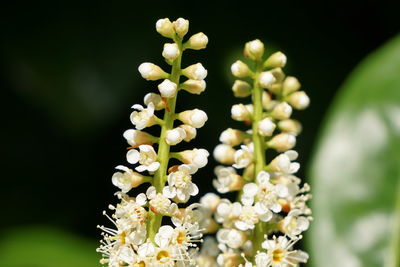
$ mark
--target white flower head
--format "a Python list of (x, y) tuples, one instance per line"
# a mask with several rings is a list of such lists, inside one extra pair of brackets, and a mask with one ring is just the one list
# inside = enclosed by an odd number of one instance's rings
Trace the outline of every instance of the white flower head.
[(254, 60), (260, 60), (262, 57), (264, 53), (264, 44), (258, 39), (251, 41), (246, 43), (244, 51), (244, 55)]
[(304, 214), (298, 209), (292, 209), (280, 224), (280, 230), (287, 235), (292, 237), (300, 235), (302, 232), (306, 231), (309, 227), (310, 222), (310, 218), (303, 216)]
[(293, 106), (295, 109), (302, 110), (308, 107), (310, 102), (310, 100), (306, 93), (303, 91), (297, 91), (299, 92), (295, 92), (289, 95), (288, 100), (289, 104)]
[(217, 233), (217, 238), (218, 242), (228, 245), (230, 248), (234, 248), (235, 249), (240, 247), (245, 243), (246, 239), (246, 235), (241, 231), (239, 231), (235, 229), (230, 229), (222, 228), (224, 229), (220, 229)]
[(236, 172), (234, 168), (230, 167), (217, 166), (214, 171), (218, 178), (213, 180), (213, 184), (217, 191), (221, 193), (226, 193), (230, 191), (234, 191), (242, 189), (244, 182), (243, 178), (239, 175)]
[(146, 191), (146, 195), (149, 200), (149, 206), (150, 208), (154, 213), (166, 215), (171, 215), (175, 213), (176, 212), (178, 208), (175, 202), (173, 204), (164, 190), (163, 193), (157, 193), (157, 192), (154, 186), (150, 186)]
[(273, 159), (269, 165), (272, 171), (285, 174), (292, 174), (297, 172), (301, 165), (297, 162), (292, 162), (293, 159), (294, 161), (297, 157), (297, 152), (293, 150), (289, 150), (279, 155), (274, 159)]
[(203, 92), (206, 88), (206, 82), (203, 80), (197, 80), (189, 79), (184, 82), (185, 83), (180, 84), (181, 88), (193, 94), (199, 94)]
[(185, 135), (187, 135), (182, 139), (187, 142), (188, 142), (195, 138), (197, 134), (197, 129), (189, 125), (184, 124), (179, 126), (179, 128), (181, 128), (185, 131)]
[(293, 148), (296, 144), (296, 138), (293, 134), (287, 133), (281, 133), (277, 135), (276, 135), (268, 142), (268, 146), (272, 148), (273, 148), (279, 152), (282, 152)]
[(115, 168), (124, 172), (115, 172), (112, 177), (112, 182), (116, 187), (120, 188), (123, 193), (126, 193), (132, 189), (140, 185), (143, 181), (143, 177), (141, 174), (137, 173), (126, 167), (121, 165), (120, 165)]
[(245, 137), (245, 133), (242, 132), (242, 131), (230, 128), (228, 128), (222, 132), (220, 136), (219, 141), (227, 145), (234, 146), (236, 146), (242, 143)]
[(138, 164), (141, 164), (137, 167), (135, 169), (140, 172), (146, 171), (153, 172), (157, 170), (159, 168), (160, 164), (157, 160), (157, 155), (152, 146), (148, 145), (140, 145), (139, 148), (140, 151), (136, 150), (137, 149), (132, 149), (127, 152), (127, 161), (132, 164), (140, 163)]
[(165, 79), (163, 82), (158, 85), (158, 88), (160, 92), (162, 97), (170, 98), (175, 96), (177, 92), (177, 84), (173, 82), (168, 79)]
[(250, 105), (246, 105), (246, 106), (242, 104), (236, 104), (232, 106), (231, 111), (231, 115), (234, 120), (241, 121), (250, 121), (251, 119), (251, 117), (252, 109)]
[(207, 115), (204, 111), (197, 109), (193, 109), (195, 110), (189, 110), (179, 113), (179, 120), (180, 120), (184, 123), (196, 128), (200, 128), (203, 127), (205, 123), (208, 119)]
[(235, 152), (234, 157), (235, 164), (233, 164), (233, 167), (240, 169), (249, 166), (253, 161), (253, 155), (254, 147), (253, 143), (248, 144), (250, 145), (242, 145), (240, 149)]
[(267, 250), (267, 258), (266, 260), (267, 266), (276, 267), (286, 266), (289, 262), (293, 266), (298, 266), (299, 263), (306, 263), (308, 259), (308, 254), (302, 251), (298, 250), (293, 250), (294, 244), (301, 238), (297, 238), (289, 240), (284, 236), (277, 237), (274, 235), (272, 240), (267, 240), (262, 243), (262, 247)]
[(135, 125), (137, 130), (141, 130), (147, 127), (153, 126), (155, 122), (154, 109), (154, 104), (150, 102), (147, 108), (145, 108), (144, 107), (138, 104), (136, 104), (131, 107), (139, 111), (133, 111), (130, 116), (130, 119), (133, 125)]
[(180, 127), (169, 130), (166, 133), (166, 138), (165, 136), (166, 142), (167, 144), (171, 145), (175, 145), (179, 143), (184, 139), (186, 138), (186, 131), (182, 128), (178, 128)]
[(200, 202), (201, 205), (206, 208), (212, 211), (215, 211), (220, 201), (220, 197), (214, 193), (206, 193), (205, 195), (201, 197)]
[(143, 144), (151, 144), (153, 143), (152, 140), (153, 137), (150, 135), (148, 133), (137, 130), (132, 129), (128, 129), (123, 133), (123, 137), (127, 140), (128, 144), (132, 146), (132, 147), (136, 147)]
[(179, 158), (183, 163), (193, 165), (192, 167), (198, 168), (202, 168), (208, 163), (208, 159), (209, 153), (207, 150), (203, 149), (196, 149), (196, 148), (192, 150), (187, 150), (180, 152), (179, 153)]
[(165, 59), (174, 61), (180, 54), (180, 51), (178, 45), (175, 43), (168, 43), (164, 44), (162, 55)]
[(199, 190), (197, 186), (193, 182), (192, 184), (192, 179), (191, 175), (197, 170), (190, 165), (184, 164), (178, 167), (178, 171), (170, 173), (168, 176), (168, 187), (165, 187), (168, 192), (168, 197), (173, 198), (176, 196), (179, 202), (187, 202), (190, 196), (194, 196), (198, 194)]
[(284, 102), (282, 102), (275, 106), (271, 113), (271, 116), (276, 119), (279, 120), (289, 119), (292, 113), (292, 108), (288, 103)]
[(144, 100), (145, 105), (147, 105), (148, 106), (152, 102), (155, 109), (156, 110), (160, 110), (165, 108), (165, 103), (162, 99), (160, 95), (155, 93), (149, 93), (145, 95)]
[(188, 32), (189, 26), (189, 21), (185, 19), (181, 18), (178, 18), (177, 20), (173, 22), (173, 26), (175, 31), (178, 36), (183, 37)]

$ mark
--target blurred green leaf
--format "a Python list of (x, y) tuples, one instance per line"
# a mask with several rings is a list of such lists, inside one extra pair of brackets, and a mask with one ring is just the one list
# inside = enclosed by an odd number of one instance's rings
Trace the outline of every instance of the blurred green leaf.
[(100, 257), (95, 250), (97, 244), (63, 231), (45, 227), (27, 227), (23, 228), (16, 228), (3, 233), (0, 238), (0, 266), (9, 267), (96, 267), (100, 266), (99, 261)]
[(400, 35), (369, 56), (356, 68), (345, 83), (329, 112), (309, 173), (313, 187), (313, 197), (312, 206), (315, 220), (310, 230), (308, 243), (311, 254), (312, 266), (336, 267), (381, 266), (400, 267), (399, 259), (400, 193), (399, 189), (400, 173)]

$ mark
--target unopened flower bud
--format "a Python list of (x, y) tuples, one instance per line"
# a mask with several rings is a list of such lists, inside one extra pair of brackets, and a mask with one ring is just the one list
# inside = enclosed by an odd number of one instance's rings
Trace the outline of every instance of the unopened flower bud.
[(268, 92), (267, 91), (263, 91), (262, 96), (262, 104), (264, 109), (269, 110), (272, 108), (272, 105), (274, 102), (271, 97), (271, 94)]
[(181, 128), (185, 131), (186, 135), (186, 138), (185, 136), (184, 141), (188, 142), (195, 138), (197, 134), (197, 129), (189, 125), (184, 124), (179, 126), (179, 128)]
[(173, 26), (175, 31), (179, 37), (183, 37), (188, 32), (189, 26), (189, 21), (185, 19), (181, 18), (178, 18), (177, 20), (173, 22)]
[(241, 131), (236, 129), (228, 128), (222, 132), (219, 138), (219, 141), (227, 145), (234, 146), (236, 146), (242, 143), (246, 136), (246, 134), (245, 133)]
[(237, 77), (240, 78), (244, 78), (250, 76), (251, 72), (248, 66), (243, 62), (239, 60), (236, 61), (236, 62), (232, 64), (231, 69), (232, 74)]
[(285, 120), (279, 121), (278, 125), (279, 129), (283, 132), (290, 133), (296, 136), (297, 135), (301, 132), (302, 128), (301, 124), (297, 121), (292, 119), (287, 119)]
[(175, 43), (168, 43), (164, 44), (162, 55), (165, 59), (174, 61), (180, 54), (180, 51), (178, 45)]
[(295, 146), (296, 142), (296, 138), (294, 135), (287, 133), (280, 133), (272, 138), (268, 143), (268, 146), (278, 151), (278, 152), (282, 152), (293, 148)]
[(195, 110), (189, 110), (179, 113), (179, 120), (180, 120), (184, 123), (196, 128), (200, 128), (204, 126), (205, 123), (208, 119), (207, 115), (204, 111), (197, 109), (193, 109)]
[(188, 164), (193, 164), (195, 167), (200, 168), (204, 167), (208, 162), (208, 159), (209, 153), (207, 150), (203, 149), (198, 149), (194, 148), (196, 149), (182, 151), (177, 154), (179, 154), (178, 159), (182, 161), (183, 163)]
[(164, 78), (167, 78), (169, 75), (165, 72), (158, 66), (152, 63), (145, 62), (140, 65), (138, 69), (142, 77), (147, 80), (156, 80)]
[(161, 34), (163, 36), (169, 38), (173, 38), (173, 37), (175, 33), (174, 28), (172, 22), (167, 18), (163, 18), (165, 19), (159, 19), (156, 23), (156, 28), (157, 32)]
[(166, 142), (167, 144), (171, 145), (175, 145), (179, 143), (185, 138), (186, 138), (186, 133), (184, 129), (178, 127), (178, 128), (173, 129), (166, 132), (166, 138), (165, 136)]
[(258, 133), (263, 136), (271, 136), (274, 131), (276, 127), (276, 126), (270, 118), (264, 118), (263, 120), (259, 121), (258, 126)]
[(250, 121), (251, 119), (251, 114), (249, 110), (247, 109), (245, 105), (241, 104), (236, 104), (232, 106), (231, 111), (231, 115), (234, 120), (241, 121)]
[(189, 79), (198, 80), (203, 80), (205, 79), (207, 75), (207, 71), (200, 62), (196, 64), (194, 64), (182, 70), (182, 74), (189, 78)]
[(265, 72), (262, 72), (259, 77), (259, 83), (262, 88), (267, 88), (271, 85), (276, 81), (276, 79), (273, 74), (269, 71)]
[(193, 94), (199, 94), (203, 92), (206, 88), (206, 82), (203, 80), (196, 80), (188, 79), (190, 80), (186, 80), (184, 83), (180, 84), (180, 88), (181, 88)]
[(170, 98), (175, 96), (177, 91), (177, 84), (167, 79), (166, 78), (163, 82), (158, 85), (158, 88), (160, 92), (162, 97)]
[(224, 144), (220, 144), (216, 146), (213, 152), (214, 159), (221, 163), (229, 165), (234, 163), (234, 155), (236, 151), (235, 149), (228, 145)]
[(127, 140), (128, 144), (132, 146), (133, 147), (138, 147), (138, 146), (143, 144), (147, 144), (151, 145), (155, 141), (155, 137), (145, 132), (143, 132), (138, 130), (128, 129), (123, 133), (123, 137)]
[(288, 96), (288, 100), (289, 104), (293, 106), (295, 109), (302, 110), (308, 107), (310, 100), (306, 93), (303, 91), (299, 91), (293, 93)]
[(251, 89), (252, 89), (250, 84), (244, 81), (240, 80), (236, 80), (233, 85), (232, 90), (236, 98), (237, 97), (246, 97), (252, 94)]
[(204, 33), (200, 32), (200, 33), (195, 34), (189, 38), (189, 39), (185, 45), (185, 48), (197, 50), (202, 49), (204, 49), (208, 43), (208, 38)]
[(165, 108), (165, 102), (164, 102), (159, 94), (151, 93), (147, 93), (144, 98), (144, 102), (147, 106), (151, 103), (153, 103), (155, 110), (160, 110)]
[(288, 94), (296, 91), (300, 89), (301, 85), (297, 78), (290, 76), (288, 76), (283, 82), (283, 92), (286, 94)]
[(274, 68), (279, 67), (281, 68), (285, 66), (287, 61), (287, 59), (286, 55), (281, 52), (277, 52), (273, 54), (264, 62), (264, 67), (270, 68)]
[(246, 43), (244, 51), (244, 56), (247, 57), (248, 57), (254, 60), (260, 60), (262, 57), (264, 53), (264, 44), (259, 40), (257, 39)]
[(275, 106), (271, 113), (271, 116), (276, 119), (280, 120), (289, 119), (292, 113), (292, 107), (288, 104), (286, 102), (282, 102)]

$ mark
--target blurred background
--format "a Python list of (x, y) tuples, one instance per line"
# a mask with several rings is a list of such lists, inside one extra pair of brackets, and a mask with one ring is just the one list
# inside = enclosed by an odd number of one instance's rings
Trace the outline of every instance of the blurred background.
[[(322, 1), (315, 3), (304, 1), (248, 1), (244, 2), (216, 1), (209, 3), (201, 1), (164, 2), (148, 1), (82, 1), (74, 3), (67, 1), (13, 1), (1, 6), (0, 78), (2, 119), (0, 136), (1, 174), (0, 200), (2, 204), (0, 226), (0, 246), (7, 247), (8, 255), (23, 248), (19, 239), (27, 241), (26, 237), (35, 232), (45, 240), (62, 236), (75, 248), (83, 246), (94, 250), (101, 235), (95, 225), (107, 223), (100, 212), (115, 201), (111, 177), (115, 166), (125, 162), (126, 145), (121, 133), (131, 127), (129, 119), (132, 104), (141, 103), (145, 93), (156, 90), (156, 84), (144, 81), (136, 70), (140, 63), (150, 61), (165, 67), (161, 54), (163, 43), (168, 41), (155, 31), (155, 22), (160, 18), (168, 17), (172, 19), (183, 17), (190, 20), (190, 33), (204, 32), (211, 40), (206, 50), (186, 53), (183, 65), (201, 62), (208, 70), (207, 89), (200, 97), (183, 93), (178, 102), (178, 110), (197, 108), (207, 111), (210, 120), (198, 133), (198, 138), (187, 147), (202, 147), (212, 151), (218, 140), (219, 133), (229, 127), (237, 127), (241, 125), (230, 119), (230, 106), (240, 101), (234, 98), (230, 90), (233, 79), (230, 74), (230, 65), (241, 55), (244, 42), (258, 38), (265, 42), (268, 54), (281, 49), (288, 57), (287, 74), (298, 77), (311, 99), (311, 106), (306, 110), (293, 115), (303, 123), (304, 129), (298, 140), (297, 149), (300, 153), (300, 163), (307, 167), (310, 163), (322, 122), (339, 88), (358, 63), (370, 53), (397, 34), (400, 28), (396, 8), (388, 1), (370, 1), (359, 2)], [(210, 157), (210, 164), (195, 176), (202, 192), (210, 191), (215, 163)], [(48, 258), (43, 263), (14, 265), (3, 262), (0, 266), (62, 266), (58, 264), (51, 265)], [(302, 168), (300, 175), (310, 182), (305, 172), (307, 168)], [(42, 229), (54, 229), (47, 238)], [(78, 244), (70, 236), (76, 236), (84, 240)], [(367, 266), (352, 264), (344, 266)], [(84, 266), (97, 266), (93, 263)]]

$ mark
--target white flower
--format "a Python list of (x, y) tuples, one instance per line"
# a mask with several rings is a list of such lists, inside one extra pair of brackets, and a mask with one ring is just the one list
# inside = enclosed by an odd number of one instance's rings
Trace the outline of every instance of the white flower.
[(154, 104), (150, 102), (148, 106), (145, 110), (142, 105), (136, 104), (131, 107), (139, 111), (133, 111), (130, 116), (130, 119), (133, 125), (135, 125), (137, 130), (141, 130), (147, 127), (154, 125), (155, 121), (154, 110)]
[(163, 18), (165, 19), (159, 19), (156, 23), (156, 30), (163, 36), (168, 38), (172, 38), (174, 35), (175, 34), (173, 25), (171, 21), (167, 18)]
[(282, 102), (275, 106), (271, 113), (271, 116), (276, 119), (279, 120), (289, 119), (292, 113), (292, 107), (288, 104), (286, 102)]
[(240, 169), (240, 168), (244, 168), (250, 165), (253, 161), (253, 155), (254, 147), (253, 143), (248, 144), (250, 145), (242, 145), (240, 149), (235, 152), (234, 157), (235, 164), (233, 164), (233, 167)]
[(156, 80), (164, 78), (167, 78), (168, 74), (165, 72), (158, 66), (152, 63), (146, 62), (144, 63), (142, 63), (138, 68), (139, 71), (142, 77), (147, 80)]
[(138, 173), (134, 172), (130, 169), (124, 166), (120, 165), (115, 168), (124, 172), (115, 172), (112, 177), (112, 182), (116, 187), (120, 188), (123, 193), (126, 193), (132, 189), (140, 185), (143, 181), (143, 176)]
[(178, 36), (182, 37), (188, 32), (189, 26), (189, 21), (185, 19), (181, 18), (178, 18), (177, 20), (173, 22), (173, 26), (175, 31), (178, 35)]
[(178, 167), (178, 171), (170, 173), (168, 176), (168, 187), (164, 187), (165, 192), (164, 195), (168, 195), (169, 198), (173, 198), (176, 196), (179, 202), (187, 202), (190, 196), (194, 196), (198, 194), (199, 190), (197, 186), (193, 182), (192, 184), (192, 179), (191, 175), (197, 170), (189, 165), (183, 164)]
[(183, 129), (185, 132), (185, 136), (183, 140), (187, 142), (188, 142), (195, 138), (197, 134), (197, 129), (189, 125), (184, 124), (179, 126), (178, 127)]
[(164, 225), (159, 228), (157, 233), (155, 236), (154, 240), (157, 245), (161, 248), (165, 248), (169, 246), (173, 233), (174, 228), (168, 225)]
[(182, 74), (189, 78), (189, 79), (196, 80), (203, 80), (205, 79), (207, 75), (207, 71), (200, 62), (196, 64), (194, 64), (182, 70)]
[(236, 104), (232, 106), (231, 111), (231, 115), (234, 120), (241, 121), (250, 121), (251, 119), (251, 115), (253, 110), (252, 105), (246, 105), (246, 106), (242, 104)]
[(259, 221), (259, 214), (258, 214), (256, 209), (252, 206), (240, 206), (240, 210), (239, 212), (240, 214), (238, 220), (235, 221), (235, 227), (241, 231), (245, 231), (250, 229), (254, 229), (255, 223), (256, 225)]
[(308, 254), (302, 251), (298, 250), (292, 250), (294, 245), (300, 238), (288, 240), (285, 236), (281, 236), (277, 238), (274, 236), (272, 240), (267, 240), (262, 243), (262, 247), (267, 250), (267, 258), (266, 260), (267, 266), (275, 267), (290, 266), (298, 266), (299, 263), (306, 263), (308, 259)]
[(218, 242), (228, 245), (230, 248), (234, 248), (235, 249), (240, 247), (245, 243), (246, 239), (246, 235), (241, 231), (239, 231), (235, 229), (223, 229), (225, 228), (221, 229), (217, 232), (217, 238)]
[(149, 204), (150, 209), (155, 213), (160, 214), (166, 215), (170, 215), (174, 214), (177, 210), (178, 208), (176, 204), (177, 203), (172, 203), (171, 201), (165, 193), (165, 191), (162, 192), (164, 193), (157, 193), (155, 187), (151, 186), (147, 189), (146, 194), (147, 198), (150, 199)]
[(196, 148), (192, 150), (187, 150), (177, 153), (179, 154), (179, 158), (183, 163), (193, 165), (193, 167), (199, 168), (203, 168), (208, 163), (208, 159), (209, 153), (207, 150), (203, 149), (196, 149)]
[(292, 210), (291, 210), (280, 224), (280, 228), (282, 232), (290, 236), (295, 236), (299, 235), (304, 231), (305, 231), (309, 228), (310, 220), (310, 219), (304, 216), (301, 216), (304, 214), (298, 209), (294, 209)]
[(175, 145), (179, 143), (184, 139), (186, 138), (186, 131), (183, 129), (178, 127), (171, 130), (168, 130), (166, 133), (166, 138), (165, 136), (166, 142), (167, 144), (171, 145)]
[(180, 51), (178, 45), (175, 43), (165, 43), (163, 49), (162, 56), (168, 60), (174, 60), (180, 55)]
[(160, 95), (155, 93), (149, 93), (145, 95), (144, 100), (145, 105), (147, 105), (148, 106), (152, 102), (155, 109), (156, 110), (160, 110), (165, 108), (165, 103), (162, 99)]
[(140, 145), (139, 148), (140, 152), (134, 149), (129, 150), (127, 153), (127, 161), (132, 164), (135, 164), (139, 162), (140, 165), (134, 169), (140, 172), (147, 171), (153, 172), (157, 170), (159, 168), (160, 164), (157, 160), (157, 155), (152, 146), (148, 145)]
[(306, 93), (303, 91), (298, 91), (300, 92), (295, 92), (289, 95), (288, 100), (289, 104), (293, 106), (296, 109), (302, 110), (308, 107), (310, 102), (310, 100)]
[(220, 197), (214, 193), (206, 193), (205, 195), (201, 197), (200, 202), (201, 205), (206, 208), (214, 212), (220, 202)]
[(236, 61), (236, 62), (232, 64), (231, 69), (231, 71), (233, 75), (239, 78), (243, 78), (248, 77), (251, 73), (251, 72), (248, 66), (243, 62), (239, 60)]
[(241, 190), (244, 183), (244, 182), (243, 178), (239, 175), (236, 172), (234, 168), (230, 167), (217, 166), (214, 171), (218, 178), (213, 180), (213, 184), (217, 191), (221, 193), (226, 193), (230, 191)]
[(165, 79), (163, 82), (158, 85), (158, 88), (160, 92), (162, 97), (170, 98), (175, 96), (177, 91), (177, 84), (173, 82), (168, 79)]
[(200, 32), (200, 33), (195, 34), (189, 38), (189, 39), (185, 45), (186, 48), (197, 50), (202, 49), (204, 49), (208, 43), (208, 38), (204, 33)]
[(264, 53), (264, 44), (258, 39), (251, 41), (246, 43), (244, 52), (245, 56), (250, 58), (254, 60), (258, 60), (261, 59)]
[(128, 129), (123, 133), (123, 137), (127, 140), (128, 144), (132, 146), (132, 147), (136, 147), (143, 144), (152, 144), (154, 136), (153, 138), (150, 134), (138, 130)]
[(223, 164), (233, 164), (234, 162), (234, 155), (236, 151), (236, 150), (229, 145), (224, 144), (220, 144), (216, 146), (213, 152), (213, 157), (219, 162)]
[(269, 166), (273, 172), (278, 172), (286, 174), (292, 174), (297, 172), (300, 167), (300, 164), (296, 162), (291, 162), (291, 161), (296, 159), (298, 155), (298, 153), (297, 152), (293, 150), (289, 150), (279, 155), (274, 159), (273, 159), (269, 165)]
[(263, 136), (271, 136), (274, 131), (276, 127), (276, 126), (270, 118), (265, 118), (260, 121), (259, 120), (258, 127), (258, 133)]
[(266, 88), (273, 84), (276, 80), (276, 79), (273, 74), (269, 71), (265, 72), (262, 72), (259, 77), (259, 83), (262, 88)]
[(189, 110), (179, 113), (179, 120), (180, 120), (184, 123), (196, 128), (200, 128), (203, 127), (205, 123), (208, 119), (207, 115), (204, 111), (197, 109), (193, 109), (195, 110)]

